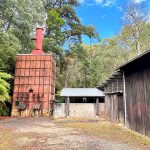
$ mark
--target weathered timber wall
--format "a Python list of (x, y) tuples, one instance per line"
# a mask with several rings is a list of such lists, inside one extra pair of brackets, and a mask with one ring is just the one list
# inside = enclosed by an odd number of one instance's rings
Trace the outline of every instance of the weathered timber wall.
[(125, 73), (126, 91), (127, 109), (127, 120), (128, 126), (129, 128), (138, 132), (145, 135), (150, 136), (150, 69), (144, 69), (146, 70), (139, 71), (132, 73), (129, 74)]
[(122, 95), (114, 94), (106, 94), (105, 97), (105, 105), (106, 115), (106, 119), (112, 122), (119, 123), (125, 124), (124, 123), (124, 106), (123, 97)]
[(121, 75), (119, 76), (114, 78), (109, 81), (108, 82), (106, 86), (105, 84), (104, 91), (106, 93), (112, 93), (119, 92), (123, 91), (123, 80)]

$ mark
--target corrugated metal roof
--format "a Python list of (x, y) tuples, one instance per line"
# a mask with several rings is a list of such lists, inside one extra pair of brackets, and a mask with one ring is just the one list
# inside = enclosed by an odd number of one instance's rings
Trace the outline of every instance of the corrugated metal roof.
[[(105, 89), (103, 88), (107, 85), (109, 85), (107, 84), (113, 80), (113, 79), (117, 78), (121, 78), (122, 77), (122, 74), (120, 70), (116, 70), (110, 77), (98, 86), (97, 87), (98, 89), (103, 90)], [(120, 75), (121, 77), (119, 77)]]
[(125, 63), (121, 65), (117, 68), (115, 69), (117, 70), (123, 68), (125, 66), (126, 66), (131, 63), (138, 60), (140, 58), (144, 57), (148, 54), (150, 54), (150, 50), (148, 50), (139, 55), (130, 60)]
[(96, 88), (63, 88), (60, 94), (60, 96), (67, 97), (104, 97), (104, 93), (100, 90)]

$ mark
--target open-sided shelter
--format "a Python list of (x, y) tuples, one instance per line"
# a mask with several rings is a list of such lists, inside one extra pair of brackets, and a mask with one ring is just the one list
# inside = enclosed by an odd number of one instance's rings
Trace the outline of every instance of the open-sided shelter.
[[(61, 90), (60, 96), (65, 97), (66, 101), (64, 104), (60, 104), (64, 106), (63, 112), (64, 116), (79, 117), (83, 117), (89, 118), (98, 116), (103, 113), (104, 113), (104, 95), (102, 91), (96, 88), (65, 88)], [(60, 108), (56, 107), (54, 107), (54, 115), (58, 115), (57, 113)]]

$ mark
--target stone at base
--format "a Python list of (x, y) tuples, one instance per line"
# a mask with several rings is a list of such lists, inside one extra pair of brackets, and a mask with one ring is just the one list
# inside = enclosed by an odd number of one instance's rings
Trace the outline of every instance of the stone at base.
[(19, 109), (13, 109), (11, 113), (11, 116), (15, 117), (19, 116), (26, 117), (39, 116), (46, 116), (44, 117), (49, 116), (50, 116), (49, 110), (48, 109), (44, 109), (41, 111), (42, 110), (38, 111), (35, 111), (35, 113), (31, 110), (27, 109), (20, 111), (17, 110)]

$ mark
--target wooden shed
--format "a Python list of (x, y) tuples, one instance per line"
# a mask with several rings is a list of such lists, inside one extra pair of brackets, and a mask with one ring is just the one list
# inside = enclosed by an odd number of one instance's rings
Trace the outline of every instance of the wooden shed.
[(115, 71), (113, 75), (100, 86), (99, 87), (99, 88), (104, 90), (105, 98), (105, 109), (106, 119), (112, 122), (116, 123), (120, 123), (124, 124), (124, 109), (123, 92), (123, 82), (122, 73), (119, 71)]
[(126, 126), (133, 130), (145, 135), (150, 136), (150, 61), (149, 63), (150, 57), (150, 51), (147, 52), (139, 56), (127, 63), (119, 67), (119, 69), (123, 72), (125, 85), (124, 95), (124, 99), (126, 107), (125, 108)]
[[(148, 51), (124, 64), (117, 69), (117, 72), (120, 73), (120, 81), (122, 81), (118, 84), (121, 86), (122, 84), (122, 93), (123, 91), (122, 98), (121, 97), (120, 100), (122, 104), (122, 110), (121, 110), (124, 115), (124, 125), (129, 128), (147, 136), (150, 136), (150, 61), (149, 63), (150, 57), (150, 51)], [(108, 79), (111, 81), (106, 81), (108, 82), (103, 84), (98, 88), (103, 88), (105, 92), (106, 97), (105, 99), (106, 105), (106, 109), (107, 117), (111, 120), (111, 116), (115, 116), (113, 119), (118, 117), (119, 113), (119, 104), (117, 101), (118, 97), (113, 93), (109, 93), (111, 92), (107, 89), (110, 89), (111, 84), (113, 88), (113, 82), (116, 77)], [(110, 107), (112, 108), (114, 109), (110, 109)], [(117, 117), (116, 117), (116, 113), (117, 113)]]

